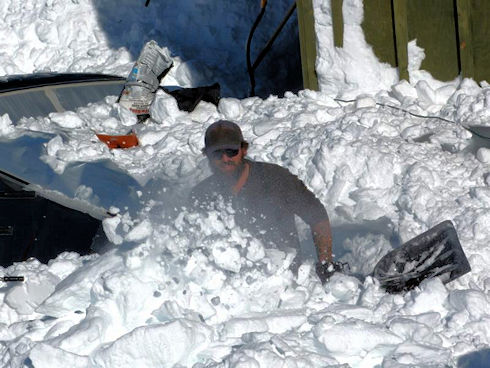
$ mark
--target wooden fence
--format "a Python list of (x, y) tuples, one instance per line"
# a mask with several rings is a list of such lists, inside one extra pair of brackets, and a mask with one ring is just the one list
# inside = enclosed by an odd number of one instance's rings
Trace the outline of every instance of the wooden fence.
[[(417, 39), (417, 45), (424, 49), (426, 56), (420, 68), (429, 71), (437, 80), (450, 81), (459, 75), (472, 78), (479, 82), (485, 80), (490, 82), (490, 20), (490, 0), (364, 0), (364, 19), (362, 25), (366, 40), (372, 46), (377, 57), (382, 61), (398, 67), (401, 79), (408, 79), (408, 61), (407, 44), (410, 40)], [(343, 33), (342, 0), (331, 0), (335, 46), (342, 47)]]
[[(472, 78), (479, 82), (485, 80), (490, 82), (490, 6), (490, 0), (364, 0), (364, 19), (362, 25), (366, 40), (373, 48), (376, 55), (380, 61), (386, 62), (399, 69), (400, 79), (408, 79), (408, 58), (407, 45), (410, 40), (417, 39), (417, 45), (424, 49), (426, 56), (420, 68), (429, 71), (437, 80), (450, 81), (459, 75)], [(297, 4), (304, 88), (318, 89), (314, 65), (316, 55), (315, 48), (316, 42), (313, 25), (313, 13), (311, 0), (296, 0)], [(334, 32), (334, 45), (340, 48), (343, 44), (343, 25), (342, 8), (343, 0), (324, 0), (331, 1), (332, 17)]]
[(296, 0), (297, 14), (299, 35), (301, 58), (302, 67), (303, 85), (305, 89), (318, 90), (319, 88), (315, 67), (316, 57), (316, 38), (314, 24), (314, 18), (312, 0)]

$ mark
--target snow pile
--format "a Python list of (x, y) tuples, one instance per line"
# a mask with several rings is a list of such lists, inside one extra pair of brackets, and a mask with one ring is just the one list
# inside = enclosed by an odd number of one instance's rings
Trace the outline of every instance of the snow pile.
[(95, 8), (92, 1), (83, 0), (66, 2), (56, 1), (26, 2), (4, 1), (0, 7), (0, 15), (3, 20), (1, 30), (3, 36), (1, 57), (3, 62), (0, 68), (0, 74), (4, 75), (48, 71), (104, 71), (117, 74), (127, 70), (131, 63), (131, 55), (125, 50), (121, 48), (115, 52), (111, 49), (106, 36), (100, 26), (95, 15)]
[[(249, 31), (260, 9), (258, 2), (212, 2), (188, 0), (173, 2), (151, 1), (147, 8), (144, 1), (136, 0), (51, 0), (20, 2), (13, 0), (4, 0), (0, 6), (0, 18), (4, 20), (0, 26), (2, 36), (0, 58), (3, 62), (0, 66), (0, 75), (19, 74), (46, 71), (67, 72), (101, 72), (126, 76), (144, 44), (152, 39), (169, 50), (174, 60), (174, 66), (164, 80), (164, 84), (192, 87), (220, 82), (224, 96), (247, 96), (250, 87), (246, 67), (245, 48)], [(263, 85), (264, 79), (274, 79), (274, 84), (282, 85), (292, 78), (288, 75), (293, 67), (300, 74), (299, 50), (296, 23), (294, 17), (277, 40), (262, 66), (257, 70), (257, 90), (271, 91), (276, 87)], [(254, 37), (252, 45), (252, 62), (271, 36), (290, 5), (288, 1), (273, 1)], [(272, 59), (274, 63), (273, 70), (266, 66)]]
[[(97, 156), (114, 163), (142, 185), (137, 208), (120, 208), (117, 216), (103, 222), (104, 229), (112, 244), (106, 254), (81, 257), (71, 253), (62, 254), (45, 266), (34, 260), (11, 265), (1, 273), (26, 276), (26, 283), (5, 285), (0, 292), (0, 365), (18, 367), (244, 367), (294, 366), (299, 367), (416, 367), (475, 366), (489, 357), (490, 292), (488, 231), (490, 199), (489, 148), (475, 147), (471, 135), (464, 127), (468, 120), (485, 120), (488, 88), (467, 80), (443, 84), (429, 79), (397, 83), (386, 67), (367, 57), (364, 67), (388, 78), (383, 84), (358, 74), (341, 81), (322, 79), (322, 92), (285, 93), (284, 98), (222, 98), (218, 107), (203, 102), (191, 113), (179, 111), (174, 99), (160, 91), (152, 107), (152, 121), (134, 127), (141, 145), (127, 150), (110, 150), (93, 136), (93, 130), (125, 131), (135, 121), (115, 103), (115, 96), (76, 110), (39, 119), (24, 119), (15, 128), (7, 117), (1, 117), (2, 135), (7, 138), (28, 130), (53, 133), (41, 158), (54, 171), (63, 171), (71, 163), (92, 161)], [(337, 274), (323, 287), (314, 275), (312, 243), (304, 224), (300, 223), (302, 247), (299, 251), (304, 261), (295, 275), (288, 268), (295, 255), (268, 248), (235, 225), (231, 209), (225, 205), (204, 217), (185, 208), (185, 199), (191, 187), (210, 173), (201, 151), (205, 127), (221, 118), (238, 121), (250, 145), (249, 154), (252, 159), (278, 163), (300, 177), (326, 207), (331, 218), (336, 258), (350, 263), (353, 276)], [(406, 294), (387, 294), (369, 274), (378, 260), (396, 246), (446, 219), (452, 219), (473, 271), (445, 286), (439, 279), (428, 280)], [(345, 17), (352, 40), (362, 54), (368, 54), (356, 28), (360, 22), (358, 1), (343, 2), (350, 10)], [(320, 16), (328, 29), (329, 6), (322, 3)], [(334, 64), (336, 56), (322, 49), (320, 60)], [(351, 103), (333, 99), (336, 95), (353, 98)], [(425, 119), (411, 114), (443, 117)], [(342, 56), (347, 63), (353, 58), (347, 53)], [(79, 0), (78, 4), (100, 4)]]
[[(26, 275), (27, 283), (7, 288), (0, 316), (4, 324), (5, 364), (29, 360), (35, 367), (56, 360), (60, 365), (77, 360), (91, 366), (135, 366), (182, 365), (231, 366), (239, 362), (269, 366), (292, 360), (300, 366), (325, 366), (344, 363), (354, 366), (373, 366), (395, 360), (418, 366), (428, 361), (441, 365), (453, 363), (458, 355), (484, 347), (489, 341), (482, 328), (487, 322), (488, 286), (488, 231), (485, 226), (488, 220), (488, 169), (468, 148), (472, 137), (462, 126), (434, 119), (423, 120), (386, 106), (376, 106), (374, 97), (359, 97), (355, 103), (340, 104), (324, 93), (307, 91), (281, 98), (222, 99), (218, 108), (202, 102), (192, 114), (175, 110), (175, 101), (160, 92), (152, 108), (156, 120), (136, 128), (144, 143), (130, 150), (108, 150), (101, 142), (84, 141), (146, 185), (142, 199), (143, 207), (136, 219), (125, 212), (103, 224), (107, 234), (118, 247), (101, 256), (77, 257), (65, 253), (45, 267), (35, 261), (10, 266), (5, 273)], [(287, 269), (294, 255), (263, 248), (262, 244), (234, 226), (233, 214), (226, 208), (205, 218), (181, 208), (191, 186), (210, 173), (201, 152), (204, 128), (216, 119), (232, 117), (238, 121), (251, 144), (250, 155), (253, 159), (279, 163), (298, 175), (326, 205), (332, 219), (336, 257), (350, 262), (353, 273), (367, 275), (387, 251), (443, 220), (452, 219), (474, 271), (445, 287), (439, 280), (431, 280), (406, 295), (387, 295), (370, 276), (363, 283), (351, 276), (337, 275), (322, 289), (312, 270), (312, 260), (306, 260), (296, 276)], [(112, 98), (97, 105), (79, 109), (77, 114), (82, 122), (76, 132), (67, 133), (62, 148), (46, 153), (53, 167), (62, 167), (63, 162), (91, 160), (91, 154), (77, 148), (81, 137), (118, 109)], [(376, 97), (382, 103), (416, 109), (420, 100), (407, 105), (402, 83)], [(40, 121), (23, 120), (21, 128), (40, 127)], [(310, 243), (305, 239), (303, 253), (313, 254)], [(461, 84), (456, 93), (470, 95), (471, 91)], [(443, 107), (448, 111), (459, 110), (450, 101)], [(56, 124), (50, 124), (50, 133), (56, 133)]]

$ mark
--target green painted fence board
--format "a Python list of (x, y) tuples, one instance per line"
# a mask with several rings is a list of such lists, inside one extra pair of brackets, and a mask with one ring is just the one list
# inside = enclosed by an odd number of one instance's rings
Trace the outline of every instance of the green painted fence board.
[(473, 78), (477, 81), (482, 81), (484, 80), (490, 83), (490, 5), (490, 1), (486, 0), (471, 0), (471, 24), (473, 49), (474, 71)]
[(319, 90), (315, 66), (316, 60), (316, 35), (314, 25), (314, 17), (312, 0), (296, 0), (297, 8), (297, 13), (299, 33), (301, 58), (303, 79), (303, 85), (305, 89)]
[(408, 18), (408, 33), (409, 41), (416, 39), (417, 46), (424, 48), (425, 56), (420, 69), (429, 71), (437, 80), (446, 81), (452, 80), (459, 75), (457, 33), (455, 19), (456, 16), (454, 4), (454, 0), (411, 0), (407, 2)]
[(474, 71), (473, 40), (472, 31), (471, 0), (457, 0), (457, 15), (458, 23), (459, 45), (459, 50), (461, 69), (461, 75), (464, 77), (474, 77)]
[(364, 16), (362, 26), (365, 37), (367, 43), (373, 46), (373, 50), (376, 56), (381, 62), (385, 62), (390, 64), (394, 67), (397, 66), (395, 39), (393, 27), (392, 8), (392, 0), (368, 0), (363, 2)]
[(343, 32), (344, 34), (343, 25), (343, 15), (342, 10), (343, 0), (331, 0), (332, 16), (333, 25), (334, 41), (334, 47), (343, 47)]
[(393, 8), (395, 31), (396, 54), (397, 62), (399, 73), (399, 78), (407, 80), (409, 79), (408, 70), (408, 54), (407, 47), (409, 39), (408, 38), (408, 9), (407, 0), (393, 0)]

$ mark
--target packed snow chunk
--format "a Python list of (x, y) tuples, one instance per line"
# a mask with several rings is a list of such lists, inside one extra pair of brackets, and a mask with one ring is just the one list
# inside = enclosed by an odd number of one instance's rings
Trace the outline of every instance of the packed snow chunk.
[(490, 310), (490, 301), (488, 297), (483, 293), (479, 291), (475, 290), (457, 290), (452, 292), (449, 296), (449, 304), (458, 312), (467, 312), (471, 320), (479, 320), (488, 315)]
[(117, 215), (112, 217), (104, 219), (102, 223), (103, 228), (108, 240), (117, 245), (122, 243), (124, 238), (121, 233), (121, 216)]
[(304, 310), (296, 309), (298, 310), (287, 310), (269, 313), (263, 316), (244, 318), (235, 318), (231, 319), (225, 323), (222, 333), (222, 337), (230, 338), (235, 337), (240, 337), (247, 333), (256, 332), (269, 332), (275, 334), (281, 334), (294, 329), (298, 328), (307, 322), (307, 318)]
[(360, 281), (355, 277), (346, 275), (339, 273), (334, 273), (330, 278), (327, 284), (325, 289), (327, 293), (332, 295), (335, 299), (341, 302), (348, 303), (353, 303), (358, 298), (360, 291), (359, 289), (360, 285)]
[(371, 273), (379, 260), (392, 249), (389, 241), (384, 235), (367, 233), (369, 234), (361, 236), (357, 235), (353, 238), (347, 238), (342, 244), (345, 254), (340, 261), (348, 263), (352, 273), (367, 275)]
[[(470, 194), (472, 198), (475, 198), (480, 201), (483, 206), (489, 208), (490, 208), (490, 187), (475, 187), (470, 189)], [(479, 222), (480, 221), (475, 221), (475, 224)]]
[(433, 133), (427, 129), (428, 128), (420, 124), (414, 124), (416, 125), (411, 125), (403, 129), (401, 133), (401, 137), (407, 140), (412, 141), (419, 138), (419, 143), (422, 138), (428, 141), (429, 138)]
[[(32, 268), (32, 272), (27, 271), (26, 280), (22, 283), (17, 283), (11, 288), (7, 292), (5, 296), (5, 303), (19, 314), (23, 314), (28, 315), (34, 313), (35, 310), (54, 290), (59, 281), (59, 278), (46, 271), (40, 271), (45, 267), (38, 268), (39, 263), (36, 259)], [(35, 272), (37, 267), (39, 272)]]
[(402, 338), (396, 335), (380, 325), (367, 323), (361, 320), (349, 319), (344, 322), (333, 324), (329, 318), (325, 318), (316, 325), (313, 329), (314, 335), (319, 342), (322, 343), (329, 352), (344, 354), (348, 356), (355, 356), (364, 355), (375, 349), (379, 346), (390, 346), (394, 347), (404, 341)]
[(254, 140), (254, 145), (265, 144), (271, 141), (275, 141), (280, 134), (281, 134), (281, 130), (278, 129), (278, 124), (276, 120), (270, 119), (271, 120), (264, 121), (254, 124), (253, 129), (253, 133), (259, 137)]
[(476, 157), (479, 161), (485, 164), (489, 164), (490, 162), (490, 149), (482, 147), (477, 150)]
[(151, 224), (149, 220), (144, 220), (138, 224), (126, 235), (125, 240), (128, 241), (133, 242), (142, 241), (147, 238), (151, 235), (153, 230)]
[(31, 363), (31, 366), (38, 368), (63, 368), (67, 367), (74, 368), (85, 368), (90, 366), (88, 357), (71, 353), (44, 343), (39, 343), (30, 351), (28, 359)]
[(448, 295), (447, 289), (439, 278), (431, 278), (423, 281), (418, 288), (405, 295), (406, 303), (403, 310), (406, 314), (415, 315), (430, 312), (438, 312), (443, 317), (447, 314), (446, 303)]
[(246, 345), (233, 350), (225, 359), (212, 367), (255, 368), (277, 367), (286, 368), (311, 368), (315, 367), (322, 368), (349, 368), (349, 365), (339, 365), (337, 360), (323, 352), (320, 353), (312, 351), (299, 342), (284, 339), (274, 336), (272, 338), (250, 345)]
[(163, 140), (167, 135), (168, 137), (168, 132), (164, 131), (157, 131), (151, 130), (153, 131), (143, 131), (140, 133), (138, 133), (138, 141), (141, 146), (146, 146), (153, 145)]
[(35, 310), (40, 313), (55, 317), (61, 317), (74, 311), (78, 310), (83, 311), (90, 305), (91, 301), (90, 292), (95, 282), (104, 272), (121, 268), (123, 264), (121, 256), (117, 255), (112, 251), (105, 254), (89, 262), (72, 273), (57, 285), (55, 291)]
[(233, 98), (222, 98), (219, 102), (218, 107), (218, 111), (223, 114), (225, 119), (236, 121), (242, 116), (243, 112), (243, 108), (239, 99)]
[(76, 113), (72, 111), (69, 111), (61, 113), (54, 113), (48, 114), (53, 123), (62, 128), (72, 129), (81, 128), (84, 124), (84, 122), (80, 116)]
[(418, 343), (427, 344), (438, 346), (442, 345), (443, 340), (435, 333), (434, 329), (438, 327), (437, 322), (441, 321), (440, 317), (438, 313), (427, 313), (427, 317), (432, 319), (431, 324), (423, 323), (415, 318), (401, 317), (392, 319), (389, 323), (389, 327), (390, 331), (403, 338), (408, 341), (413, 341)]
[(450, 350), (445, 348), (428, 344), (419, 344), (407, 341), (396, 347), (396, 348), (392, 355), (386, 357), (384, 361), (395, 361), (399, 363), (398, 367), (436, 367), (434, 368), (453, 366), (449, 364), (452, 362), (451, 357)]
[(57, 276), (61, 281), (83, 264), (83, 260), (78, 253), (74, 252), (63, 252), (53, 259), (48, 262), (49, 272)]
[(230, 246), (230, 244), (225, 241), (221, 242), (217, 241), (212, 246), (212, 255), (215, 262), (218, 266), (226, 270), (234, 272), (239, 272), (242, 266), (242, 259), (239, 251), (236, 247)]
[(120, 368), (147, 367), (154, 367), (171, 368), (177, 366), (191, 366), (199, 361), (199, 353), (208, 347), (213, 339), (213, 330), (205, 325), (200, 323), (184, 319), (180, 319), (169, 323), (137, 328), (118, 339), (95, 354), (94, 361), (99, 367), (116, 367)]
[(372, 96), (366, 95), (361, 95), (356, 98), (356, 102), (355, 103), (356, 109), (369, 108), (376, 107), (376, 102)]
[(239, 338), (248, 333), (257, 332), (268, 332), (268, 326), (266, 322), (263, 318), (232, 318), (225, 323), (222, 333), (222, 337), (231, 338)]
[(118, 121), (120, 121), (122, 125), (127, 127), (131, 127), (137, 124), (137, 116), (133, 112), (119, 104), (120, 103), (114, 103), (112, 106), (113, 110), (111, 110), (111, 113), (116, 117)]
[(15, 131), (15, 127), (14, 127), (10, 118), (8, 114), (3, 114), (5, 115), (0, 116), (0, 137), (9, 135)]
[(395, 98), (402, 103), (407, 103), (418, 98), (417, 92), (415, 88), (409, 84), (406, 80), (403, 80), (398, 83), (392, 86), (391, 88), (390, 95), (391, 95)]
[[(423, 49), (417, 46), (416, 41), (417, 40), (412, 40), (408, 43), (407, 47), (408, 57), (408, 69), (409, 73), (418, 71), (420, 68), (422, 63), (425, 58), (425, 53)], [(411, 80), (412, 82), (412, 77)]]
[(423, 80), (420, 81), (416, 83), (416, 89), (419, 101), (425, 105), (423, 106), (429, 107), (434, 104), (436, 104), (436, 96), (435, 92), (430, 86), (427, 81)]
[(307, 322), (307, 318), (305, 314), (305, 310), (288, 310), (279, 312), (275, 313), (272, 313), (265, 318), (269, 331), (274, 334), (281, 334), (294, 329), (298, 328)]
[[(113, 322), (112, 316), (108, 313), (97, 308), (91, 308), (85, 317), (77, 324), (73, 326), (66, 331), (53, 338), (50, 343), (64, 350), (75, 354), (86, 355), (91, 355), (100, 345), (112, 341), (106, 337), (115, 331), (120, 332), (112, 326)], [(77, 310), (74, 313), (83, 315), (83, 311)]]
[(254, 238), (252, 238), (248, 244), (246, 248), (246, 258), (251, 261), (255, 262), (259, 261), (265, 257), (265, 250), (263, 244), (258, 240)]
[(456, 91), (457, 89), (457, 85), (453, 84), (445, 84), (440, 87), (436, 89), (435, 94), (436, 92), (436, 101), (439, 105), (443, 105), (446, 104), (451, 97)]
[(64, 146), (63, 140), (60, 135), (56, 135), (56, 136), (49, 140), (46, 144), (46, 151), (49, 157), (50, 156), (51, 156), (55, 157), (58, 151), (64, 147)]
[(178, 118), (186, 115), (186, 112), (180, 111), (176, 100), (174, 97), (160, 90), (158, 90), (156, 94), (155, 99), (150, 108), (150, 114), (153, 120), (166, 126), (168, 126), (175, 123)]
[[(126, 271), (119, 271), (107, 272), (101, 275), (95, 282), (91, 290), (91, 298), (93, 307), (89, 310), (88, 317), (97, 316), (101, 316), (106, 319), (106, 313), (112, 322), (110, 331), (105, 335), (108, 340), (112, 340), (133, 329), (144, 324), (150, 315), (162, 302), (161, 298), (155, 297), (156, 283), (144, 281), (145, 275), (144, 267), (151, 269), (152, 263), (149, 259), (147, 263), (142, 264), (135, 260), (136, 257), (127, 257), (125, 263)], [(134, 273), (129, 270), (130, 267), (138, 268)]]

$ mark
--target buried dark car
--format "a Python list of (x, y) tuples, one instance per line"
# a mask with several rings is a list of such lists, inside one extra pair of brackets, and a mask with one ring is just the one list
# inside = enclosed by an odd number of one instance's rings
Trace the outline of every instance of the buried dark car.
[[(105, 209), (117, 204), (115, 196), (96, 182), (94, 176), (110, 188), (121, 187), (120, 193), (132, 193), (138, 184), (108, 162), (80, 163), (69, 165), (62, 175), (55, 174), (50, 167), (40, 160), (44, 144), (52, 138), (51, 134), (29, 132), (15, 139), (0, 139), (0, 265), (5, 267), (17, 262), (33, 257), (44, 263), (65, 251), (74, 251), (83, 255), (91, 252), (95, 242), (103, 241), (104, 235), (100, 221), (111, 214)], [(0, 81), (0, 115), (8, 114), (14, 125), (22, 118), (47, 116), (50, 112), (61, 112), (75, 109), (93, 102), (99, 101), (110, 95), (118, 95), (124, 86), (125, 78), (100, 74), (57, 74), (53, 73), (2, 77)], [(91, 185), (98, 196), (106, 197), (95, 205), (76, 200), (74, 192), (81, 185)]]

